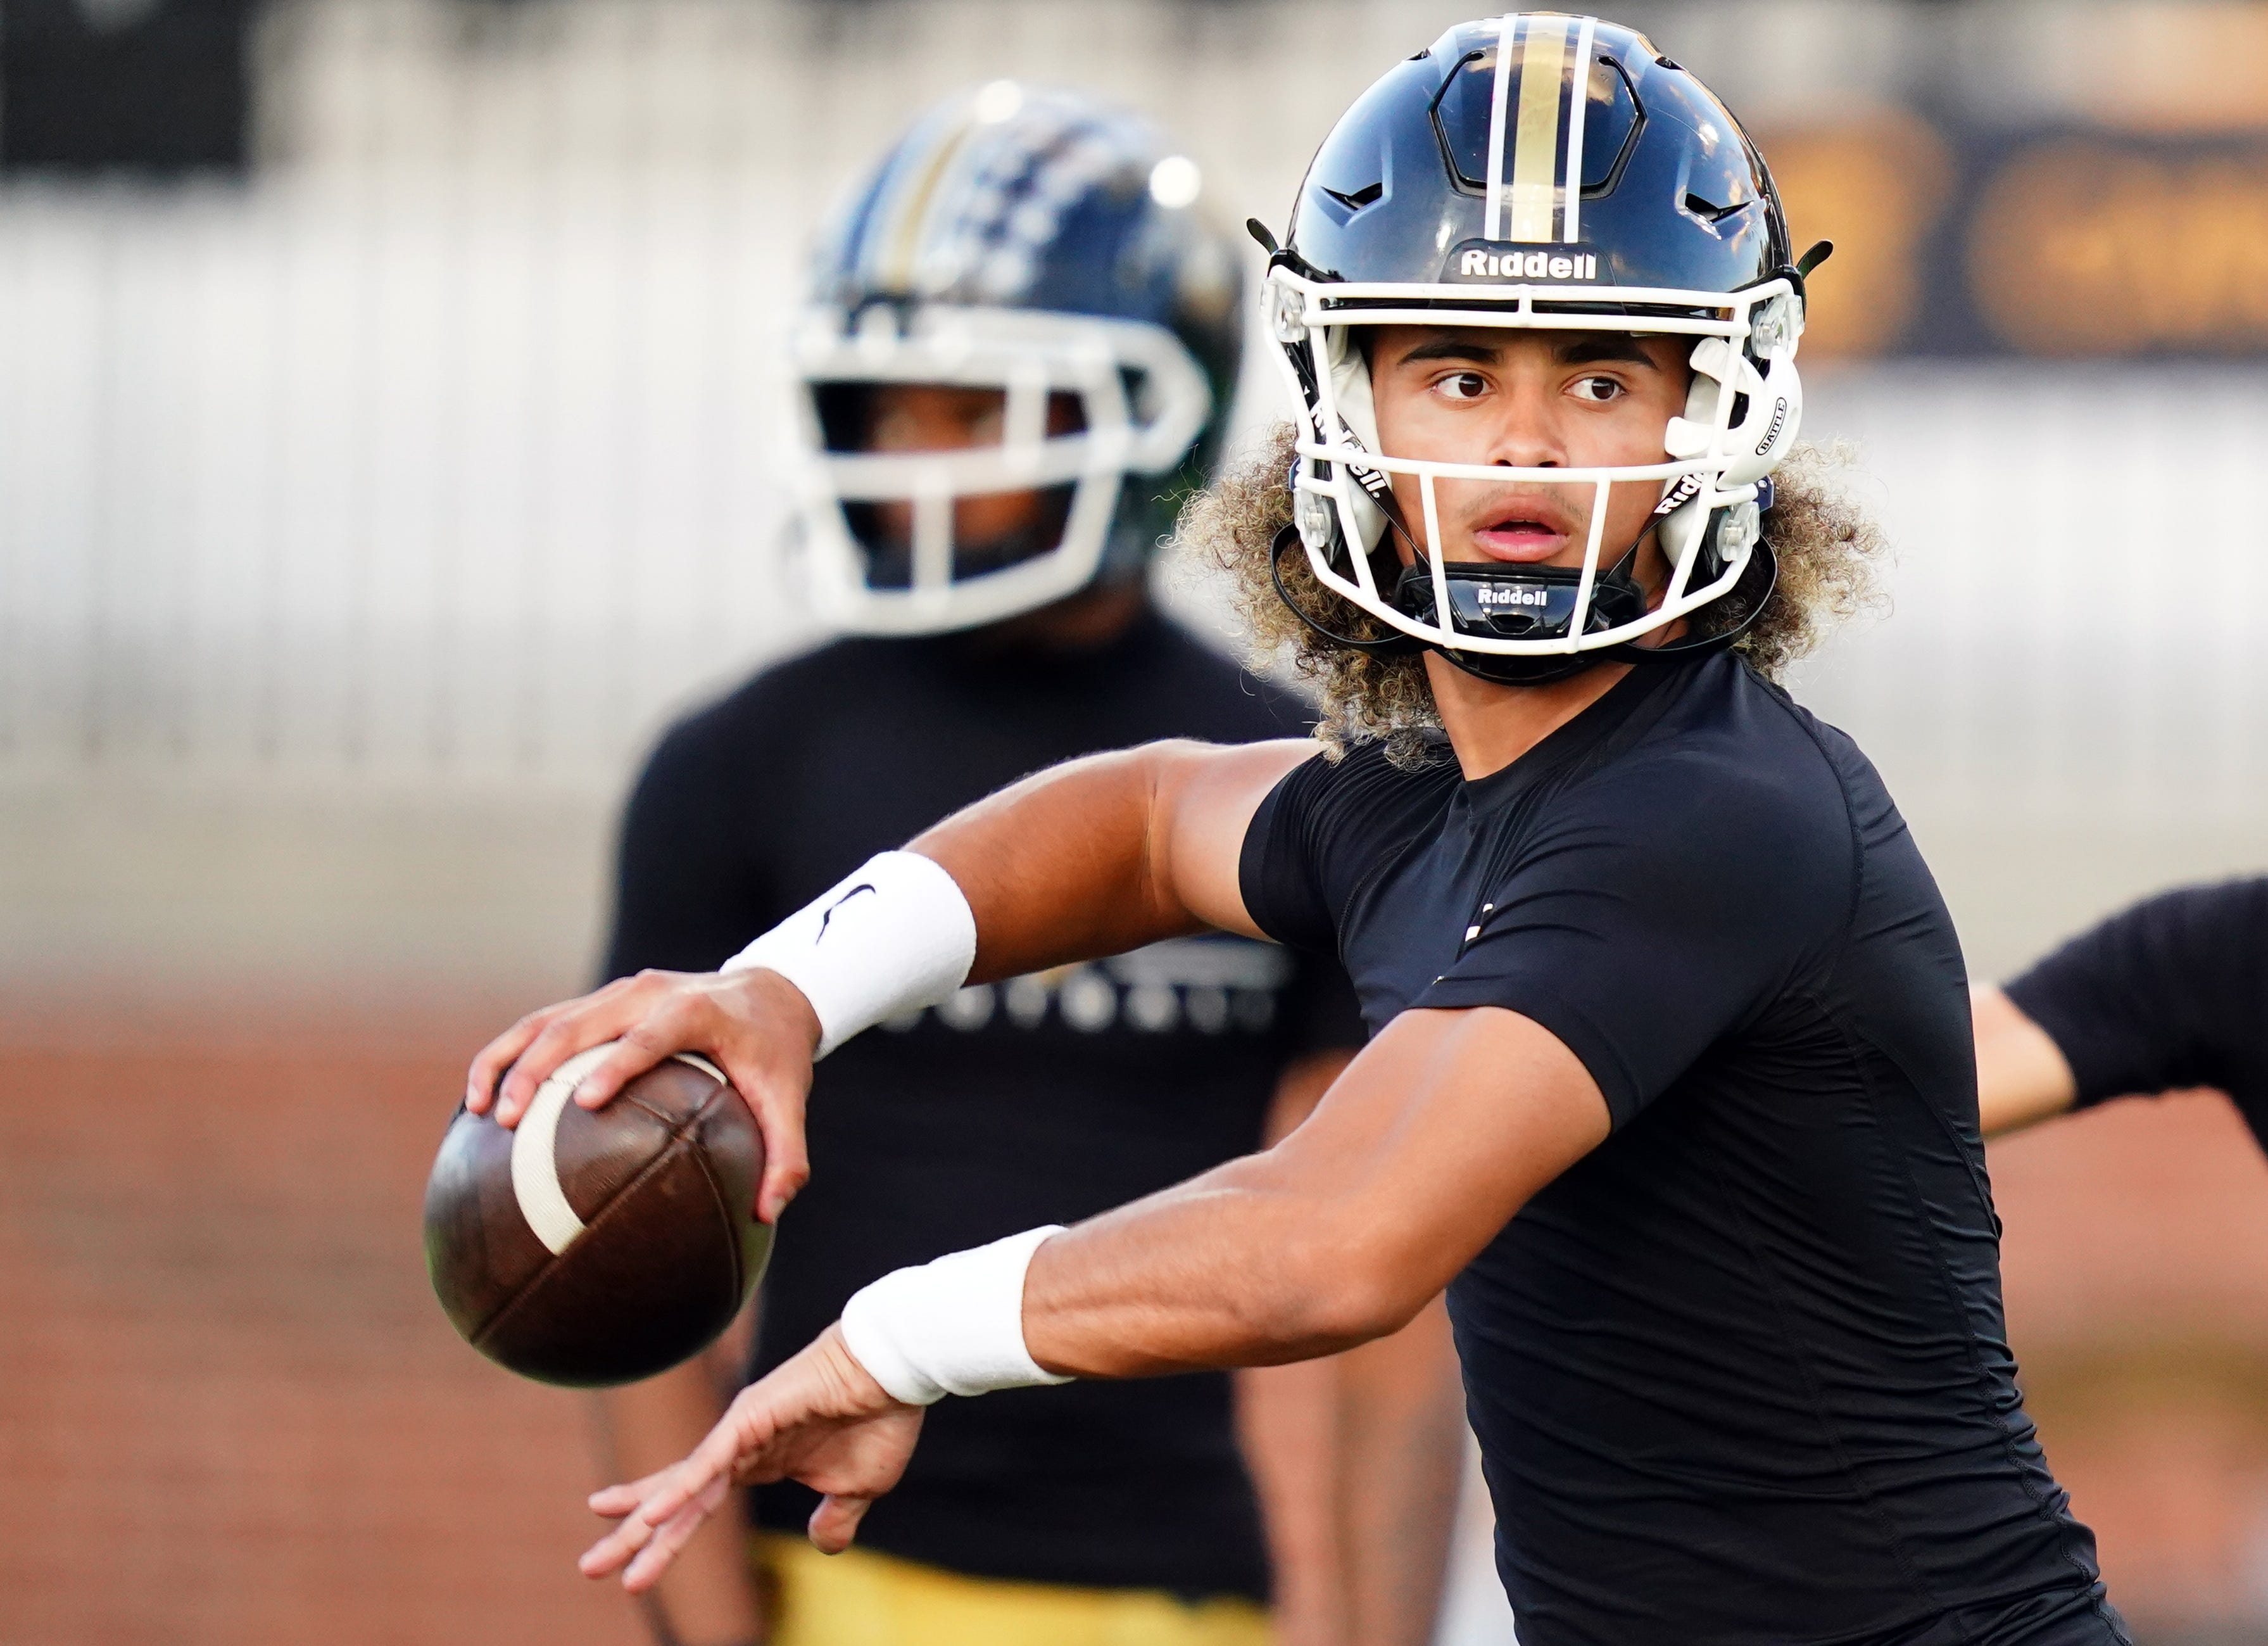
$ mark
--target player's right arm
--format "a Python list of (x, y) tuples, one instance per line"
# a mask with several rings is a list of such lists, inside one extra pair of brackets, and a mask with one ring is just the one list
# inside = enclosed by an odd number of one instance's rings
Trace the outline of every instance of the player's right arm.
[[(1016, 783), (925, 831), (908, 849), (946, 870), (975, 925), (975, 950), (965, 980), (981, 983), (1122, 952), (1207, 927), (1262, 936), (1244, 904), (1238, 876), (1246, 828), (1271, 787), (1315, 750), (1312, 742), (1290, 740), (1230, 747), (1172, 741), (1070, 762)], [(587, 1108), (603, 1104), (628, 1081), (678, 1049), (703, 1050), (717, 1059), (755, 1113), (768, 1153), (758, 1214), (774, 1219), (807, 1176), (801, 1121), (812, 1070), (826, 1028), (807, 995), (777, 971), (761, 967), (722, 973), (645, 972), (526, 1017), (481, 1051), (469, 1070), (467, 1106), (514, 1126), (542, 1081), (571, 1055), (611, 1040), (622, 1044), (580, 1081), (574, 1099)]]

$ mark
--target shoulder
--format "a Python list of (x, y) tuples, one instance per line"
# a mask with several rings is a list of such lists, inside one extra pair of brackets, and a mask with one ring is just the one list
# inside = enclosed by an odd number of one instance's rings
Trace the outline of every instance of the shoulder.
[(1335, 760), (1321, 750), (1287, 772), (1263, 801), (1246, 832), (1239, 873), (1247, 908), (1263, 930), (1285, 942), (1320, 948), (1332, 946), (1339, 912), (1365, 872), (1435, 827), (1459, 779), (1454, 762), (1445, 760), (1416, 771), (1396, 767), (1379, 745), (1364, 743)]
[(1863, 850), (1862, 812), (1883, 797), (1871, 766), (1847, 737), (1813, 717), (1737, 660), (1727, 657), (1705, 662), (1625, 753), (1571, 787), (1557, 811), (1556, 832), (1582, 831), (1617, 838), (1634, 848), (1633, 859), (1666, 876), (1784, 911), (1800, 902), (1815, 903), (1822, 916), (1847, 911), (1858, 882)]
[(2268, 963), (2268, 875), (2211, 883), (2190, 885), (2157, 893), (2116, 913), (2058, 952), (2077, 963), (2107, 963), (2111, 956), (2122, 956), (2191, 990), (2241, 979), (2257, 985)]
[(2150, 898), (2129, 910), (2129, 917), (2141, 923), (2157, 925), (2181, 946), (2194, 948), (2248, 946), (2255, 952), (2268, 950), (2268, 875), (2186, 887)]
[(1364, 742), (1335, 759), (1322, 749), (1287, 773), (1262, 804), (1248, 839), (1250, 846), (1280, 861), (1295, 862), (1336, 907), (1366, 872), (1410, 844), (1432, 838), (1462, 782), (1462, 772), (1444, 745), (1436, 759), (1417, 766), (1395, 765), (1381, 744)]
[(1437, 815), (1443, 802), (1460, 785), (1462, 774), (1444, 744), (1433, 749), (1433, 757), (1417, 765), (1395, 764), (1381, 742), (1358, 743), (1336, 759), (1322, 749), (1289, 772), (1278, 786), (1279, 803), (1328, 830), (1368, 833)]

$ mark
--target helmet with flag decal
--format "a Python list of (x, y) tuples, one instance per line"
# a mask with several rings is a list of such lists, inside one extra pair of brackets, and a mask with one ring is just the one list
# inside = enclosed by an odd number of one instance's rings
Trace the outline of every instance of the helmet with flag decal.
[[(1804, 280), (1764, 162), (1729, 113), (1700, 81), (1632, 30), (1593, 18), (1534, 11), (1460, 25), (1379, 79), (1343, 116), (1309, 166), (1285, 245), (1270, 258), (1265, 313), (1299, 415), (1292, 518), (1277, 557), (1303, 551), (1321, 586), (1374, 618), (1373, 638), (1330, 638), (1382, 652), (1430, 646), (1475, 674), (1515, 684), (1563, 677), (1606, 657), (1659, 659), (1729, 643), (1770, 594), (1773, 565), (1759, 522), (1771, 502), (1770, 474), (1796, 439), (1802, 403), (1793, 358), (1804, 321)], [(1363, 328), (1383, 325), (1507, 328), (1691, 336), (1691, 385), (1683, 415), (1668, 418), (1661, 462), (1608, 468), (1513, 468), (1418, 460), (1381, 448)], [(1437, 484), (1479, 480), (1587, 488), (1589, 537), (1580, 565), (1446, 562), (1425, 520), (1405, 521), (1398, 498), (1414, 490), (1431, 520)], [(1639, 543), (1604, 542), (1609, 488), (1617, 483), (1658, 486), (1659, 498)], [(1660, 589), (1642, 588), (1631, 570), (1646, 535), (1657, 540), (1668, 575)], [(1687, 634), (1666, 644), (1631, 642), (1683, 620)]]
[[(1171, 526), (1178, 492), (1201, 486), (1218, 454), (1241, 350), (1241, 269), (1232, 245), (1198, 209), (1199, 168), (1150, 122), (1077, 93), (998, 81), (938, 105), (922, 115), (854, 188), (820, 241), (793, 361), (801, 392), (795, 472), (804, 572), (821, 615), (850, 631), (903, 635), (970, 628), (1031, 609), (1109, 579), (1138, 576)], [(948, 449), (893, 447), (875, 435), (890, 396), (911, 388), (950, 390), (988, 405), (980, 438)], [(1012, 526), (985, 525), (1004, 496), (1036, 500)]]

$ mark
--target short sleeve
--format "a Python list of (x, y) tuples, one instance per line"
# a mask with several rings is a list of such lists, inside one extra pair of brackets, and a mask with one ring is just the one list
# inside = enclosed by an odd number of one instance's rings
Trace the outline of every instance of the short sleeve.
[(2053, 1039), (2073, 1069), (2081, 1107), (2122, 1096), (2213, 1086), (2253, 1107), (2268, 1096), (2268, 877), (2175, 890), (2142, 901), (2072, 940), (2006, 986), (2011, 1000)]
[(1317, 838), (1318, 811), (1331, 770), (1320, 755), (1292, 769), (1265, 795), (1247, 829), (1239, 860), (1240, 888), (1248, 913), (1264, 934), (1291, 948), (1336, 952), (1335, 917), (1323, 890)]
[(681, 723), (666, 734), (641, 774), (625, 811), (617, 853), (614, 920), (603, 967), (607, 978), (626, 976), (647, 967), (703, 971), (717, 967), (787, 912), (775, 909), (752, 860), (753, 838), (762, 826), (730, 777), (733, 763), (717, 745), (722, 727), (712, 713)]
[(1672, 762), (1564, 793), (1534, 830), (1476, 911), (1451, 968), (1411, 1003), (1417, 1008), (1498, 1006), (1531, 1018), (1566, 1044), (1597, 1081), (1619, 1129), (1668, 1088), (1720, 1038), (1763, 1010), (1786, 988), (1808, 956), (1822, 952), (1848, 926), (1857, 852), (1845, 811), (1770, 783)]

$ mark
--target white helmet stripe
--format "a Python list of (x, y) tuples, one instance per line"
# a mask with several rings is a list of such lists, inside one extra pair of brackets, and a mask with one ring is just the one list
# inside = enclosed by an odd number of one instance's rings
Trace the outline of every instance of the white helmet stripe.
[(1571, 243), (1580, 241), (1580, 193), (1582, 185), (1584, 128), (1596, 19), (1587, 15), (1582, 18), (1572, 70), (1570, 76), (1562, 240)]
[(1491, 241), (1500, 239), (1503, 200), (1503, 154), (1506, 139), (1506, 119), (1514, 41), (1522, 18), (1515, 12), (1500, 18), (1491, 94), (1491, 107), (1486, 159), (1484, 238)]

